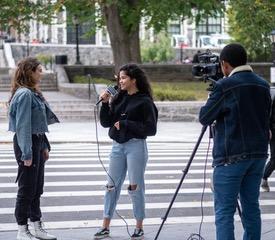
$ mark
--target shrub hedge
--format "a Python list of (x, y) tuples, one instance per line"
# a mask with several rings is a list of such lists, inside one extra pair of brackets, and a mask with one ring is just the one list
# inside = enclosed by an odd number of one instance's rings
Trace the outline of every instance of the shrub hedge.
[[(155, 101), (189, 101), (202, 100), (206, 100), (208, 95), (207, 89), (208, 85), (205, 83), (200, 81), (184, 82), (156, 82), (152, 81), (151, 86), (152, 84), (153, 95)], [(114, 84), (116, 83), (108, 79), (98, 78), (92, 78), (92, 82), (96, 84), (105, 84), (107, 85)], [(77, 76), (72, 80), (76, 83), (88, 83), (88, 78), (84, 76)]]

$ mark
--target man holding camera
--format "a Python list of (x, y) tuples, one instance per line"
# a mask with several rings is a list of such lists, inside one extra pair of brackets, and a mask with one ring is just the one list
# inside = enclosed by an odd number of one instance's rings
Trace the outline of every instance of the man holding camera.
[(234, 240), (234, 215), (237, 205), (239, 195), (242, 211), (242, 221), (244, 229), (244, 235), (243, 240), (257, 240), (261, 239), (261, 220), (259, 204), (259, 190), (265, 164), (268, 154), (269, 130), (269, 120), (271, 103), (270, 90), (269, 84), (253, 72), (252, 68), (247, 63), (247, 54), (244, 48), (239, 44), (234, 43), (224, 47), (220, 55), (220, 60), (222, 71), (225, 77), (214, 83), (213, 89), (205, 105), (200, 109), (199, 120), (204, 125), (211, 125), (215, 120), (214, 133), (213, 160), (214, 173), (213, 173), (216, 237), (217, 240)]

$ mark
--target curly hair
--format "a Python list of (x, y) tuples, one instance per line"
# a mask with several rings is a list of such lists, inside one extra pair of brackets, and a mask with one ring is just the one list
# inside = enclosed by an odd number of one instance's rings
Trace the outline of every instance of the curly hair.
[(11, 97), (9, 101), (10, 102), (15, 93), (17, 89), (21, 87), (25, 87), (37, 92), (40, 93), (40, 91), (35, 81), (32, 76), (32, 73), (36, 71), (37, 67), (42, 64), (35, 58), (31, 57), (27, 57), (20, 61), (17, 65), (14, 76), (12, 80), (11, 93)]
[[(139, 92), (146, 94), (151, 98), (152, 98), (152, 90), (148, 79), (144, 71), (137, 65), (133, 63), (129, 63), (120, 67), (119, 72), (124, 71), (126, 75), (130, 77), (132, 79), (136, 79), (136, 85)], [(118, 78), (118, 82), (119, 84), (119, 80)], [(118, 75), (119, 77), (119, 74)]]

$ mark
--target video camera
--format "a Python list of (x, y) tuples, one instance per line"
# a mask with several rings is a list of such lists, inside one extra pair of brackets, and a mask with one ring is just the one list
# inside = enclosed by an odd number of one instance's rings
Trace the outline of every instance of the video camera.
[(214, 54), (209, 50), (208, 50), (204, 53), (202, 53), (198, 55), (199, 64), (194, 65), (192, 68), (192, 75), (197, 78), (203, 78), (205, 81), (208, 80), (216, 81), (223, 77), (223, 73), (222, 72), (220, 63), (218, 55)]

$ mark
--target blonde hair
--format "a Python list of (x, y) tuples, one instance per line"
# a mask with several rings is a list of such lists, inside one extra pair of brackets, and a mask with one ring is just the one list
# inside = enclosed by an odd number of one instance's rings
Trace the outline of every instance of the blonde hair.
[(27, 57), (20, 61), (17, 65), (14, 76), (12, 80), (11, 91), (11, 97), (9, 101), (10, 102), (16, 91), (19, 87), (25, 87), (30, 89), (36, 92), (40, 93), (40, 91), (38, 87), (37, 86), (35, 79), (33, 79), (32, 74), (32, 73), (36, 71), (37, 67), (42, 64), (35, 58), (31, 57)]

